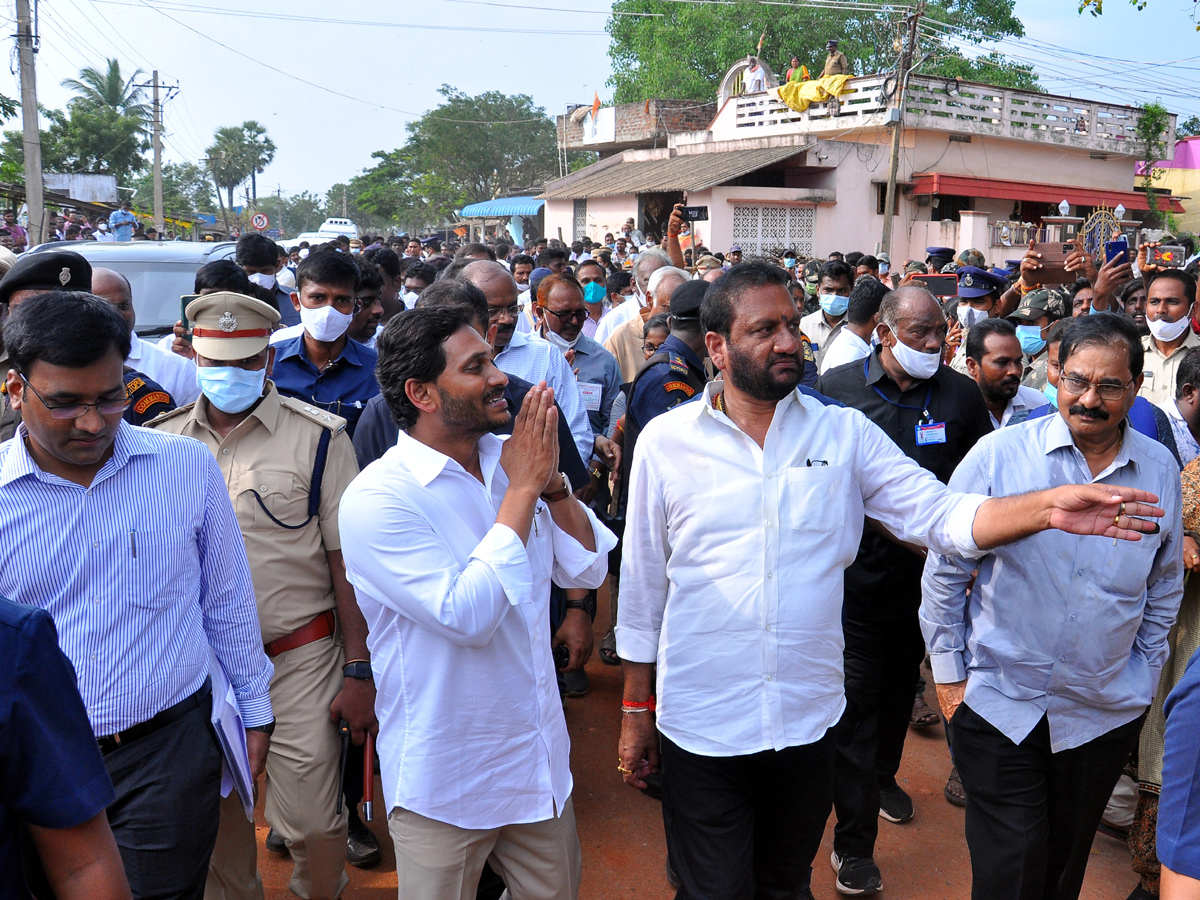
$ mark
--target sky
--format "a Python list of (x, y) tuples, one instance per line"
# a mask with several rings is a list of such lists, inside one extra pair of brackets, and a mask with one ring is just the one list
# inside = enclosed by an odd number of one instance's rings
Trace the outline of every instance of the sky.
[[(278, 148), (276, 159), (258, 179), (259, 194), (280, 190), (285, 196), (308, 190), (320, 194), (372, 165), (371, 152), (403, 145), (407, 124), (438, 105), (442, 83), (474, 95), (488, 90), (528, 94), (553, 117), (568, 106), (610, 96), (606, 25), (611, 4), (600, 0), (425, 0), (348, 4), (314, 0), (210, 0), (39, 0), (41, 48), (36, 60), (40, 104), (53, 108), (63, 106), (70, 95), (60, 84), (84, 66), (116, 57), (125, 71), (158, 69), (161, 81), (180, 88), (164, 107), (166, 161), (200, 161), (215, 129), (253, 118), (263, 124)], [(1119, 104), (1158, 100), (1182, 117), (1200, 114), (1200, 38), (1191, 19), (1192, 0), (1152, 0), (1141, 13), (1124, 0), (1108, 0), (1103, 18), (1077, 14), (1075, 0), (1017, 0), (1016, 11), (1026, 28), (1025, 39), (1006, 42), (998, 49), (1035, 65), (1046, 91)], [(15, 43), (10, 40), (11, 70), (0, 72), (0, 93), (18, 98)], [(0, 0), (0, 20), (6, 36), (14, 33), (15, 0)]]

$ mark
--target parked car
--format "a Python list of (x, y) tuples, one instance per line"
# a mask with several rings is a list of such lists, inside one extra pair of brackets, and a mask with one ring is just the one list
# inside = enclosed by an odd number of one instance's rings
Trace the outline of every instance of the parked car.
[(93, 267), (109, 268), (122, 274), (130, 281), (136, 316), (136, 333), (148, 339), (170, 333), (181, 313), (181, 296), (193, 293), (195, 273), (205, 264), (214, 260), (235, 258), (236, 242), (110, 242), (78, 241), (41, 244), (28, 252), (34, 253), (58, 250), (71, 250), (85, 257)]

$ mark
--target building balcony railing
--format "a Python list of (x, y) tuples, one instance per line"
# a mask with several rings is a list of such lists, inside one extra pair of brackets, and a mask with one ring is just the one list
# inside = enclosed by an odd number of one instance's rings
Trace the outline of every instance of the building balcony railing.
[[(1136, 132), (1141, 112), (1138, 108), (916, 75), (910, 79), (904, 114), (904, 126), (957, 133), (1058, 144), (1098, 153), (1135, 157), (1145, 152)], [(768, 93), (734, 97), (734, 124), (740, 136), (767, 136), (802, 133), (825, 133), (886, 126), (896, 82), (892, 74), (855, 77), (846, 82), (847, 92), (832, 102), (812, 104), (805, 112), (796, 112)], [(1171, 116), (1165, 137), (1166, 159), (1174, 158), (1175, 116)]]

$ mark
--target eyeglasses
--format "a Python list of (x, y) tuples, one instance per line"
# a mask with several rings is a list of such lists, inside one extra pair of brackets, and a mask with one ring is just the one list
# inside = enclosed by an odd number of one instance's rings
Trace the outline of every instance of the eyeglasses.
[(1094, 388), (1101, 399), (1107, 401), (1114, 401), (1122, 399), (1133, 381), (1122, 385), (1109, 383), (1094, 383), (1075, 375), (1064, 375), (1060, 377), (1059, 388), (1072, 396), (1083, 396), (1090, 388)]
[(515, 319), (520, 313), (520, 304), (516, 304), (506, 307), (488, 307), (488, 313), (489, 321), (497, 319), (506, 313), (511, 317)]
[(85, 415), (89, 408), (95, 407), (100, 416), (110, 416), (123, 414), (129, 404), (128, 399), (102, 401), (95, 403), (64, 405), (51, 405), (44, 398), (32, 385), (27, 376), (21, 373), (25, 386), (30, 389), (49, 412), (52, 418), (62, 420), (77, 419)]
[(657, 345), (648, 343), (642, 345), (643, 352), (647, 354), (652, 354), (658, 351), (661, 345)]
[(543, 312), (554, 315), (560, 322), (581, 322), (585, 321), (587, 317), (587, 313), (585, 309), (559, 311), (553, 310), (542, 306)]

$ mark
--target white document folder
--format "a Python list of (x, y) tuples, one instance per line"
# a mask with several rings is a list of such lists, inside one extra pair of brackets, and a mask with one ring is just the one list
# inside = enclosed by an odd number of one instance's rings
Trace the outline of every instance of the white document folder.
[(251, 775), (244, 727), (232, 686), (214, 652), (209, 648), (210, 672), (213, 700), (211, 720), (223, 755), (221, 795), (226, 798), (232, 790), (236, 790), (248, 819), (253, 822), (254, 812), (254, 787)]

